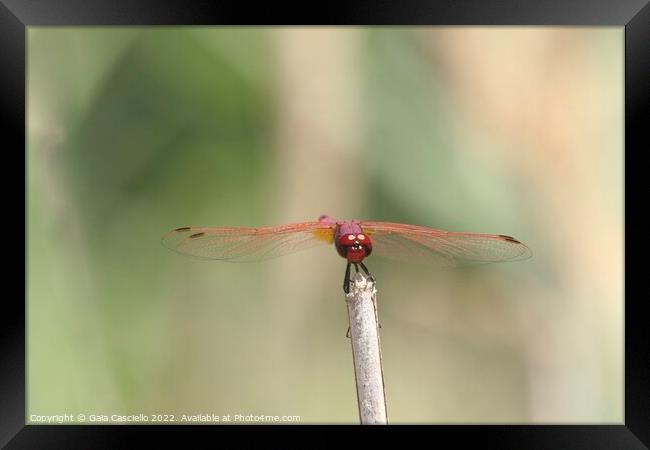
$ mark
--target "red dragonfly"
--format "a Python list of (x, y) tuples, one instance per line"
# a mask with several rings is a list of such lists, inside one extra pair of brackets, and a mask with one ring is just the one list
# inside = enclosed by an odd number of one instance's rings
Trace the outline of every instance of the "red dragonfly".
[(165, 246), (180, 253), (198, 258), (236, 262), (259, 261), (288, 254), (319, 245), (334, 244), (339, 255), (347, 260), (343, 289), (348, 294), (350, 279), (350, 268), (353, 264), (357, 272), (359, 265), (369, 278), (374, 279), (362, 261), (372, 254), (399, 260), (414, 261), (425, 261), (439, 267), (492, 262), (515, 261), (529, 258), (532, 253), (527, 246), (510, 236), (502, 235), (455, 232), (397, 223), (350, 220), (346, 221), (337, 221), (324, 214), (317, 221), (257, 228), (230, 228), (180, 227), (166, 234), (162, 241)]

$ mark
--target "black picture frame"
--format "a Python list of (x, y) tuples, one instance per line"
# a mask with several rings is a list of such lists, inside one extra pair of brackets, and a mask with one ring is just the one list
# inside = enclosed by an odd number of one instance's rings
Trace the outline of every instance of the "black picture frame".
[[(283, 5), (279, 2), (252, 4), (246, 2), (218, 1), (144, 0), (136, 3), (123, 0), (77, 0), (41, 1), (1, 0), (0, 5), (0, 122), (2, 126), (5, 155), (16, 156), (16, 166), (6, 161), (4, 177), (6, 197), (18, 198), (12, 176), (22, 164), (26, 178), (26, 28), (30, 26), (113, 25), (299, 25), (408, 25), (526, 25), (625, 26), (625, 197), (643, 191), (634, 182), (642, 164), (628, 164), (649, 148), (643, 121), (649, 119), (650, 53), (650, 7), (647, 0), (569, 0), (457, 0), (380, 2), (376, 1), (301, 3)], [(487, 426), (475, 425), (435, 426), (426, 430), (435, 433), (431, 444), (449, 439), (457, 445), (473, 443), (496, 448), (590, 448), (624, 449), (650, 447), (650, 359), (644, 302), (633, 269), (641, 269), (643, 265), (629, 263), (645, 249), (627, 246), (627, 242), (644, 242), (632, 228), (631, 209), (626, 207), (625, 284), (625, 417), (621, 425), (509, 425)], [(25, 296), (9, 295), (5, 289), (1, 329), (2, 361), (0, 375), (0, 444), (10, 448), (114, 448), (134, 430), (147, 434), (147, 440), (166, 434), (166, 427), (110, 426), (59, 426), (25, 425), (26, 351), (25, 332)], [(176, 430), (189, 430), (193, 433), (207, 434), (215, 427), (187, 427), (175, 426)], [(320, 429), (319, 443), (330, 434)], [(292, 439), (287, 431), (281, 431), (284, 440)], [(285, 430), (295, 427), (263, 427)], [(5, 280), (14, 280), (5, 272)], [(345, 444), (335, 439), (334, 445)]]

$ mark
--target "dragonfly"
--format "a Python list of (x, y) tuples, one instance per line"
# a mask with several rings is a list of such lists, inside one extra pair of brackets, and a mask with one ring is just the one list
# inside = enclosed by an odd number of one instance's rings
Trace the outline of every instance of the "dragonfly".
[(266, 260), (322, 245), (333, 245), (339, 255), (347, 261), (343, 285), (344, 292), (349, 294), (351, 265), (358, 274), (360, 266), (370, 280), (375, 280), (363, 261), (371, 255), (409, 262), (423, 262), (438, 267), (452, 267), (483, 263), (515, 261), (529, 258), (533, 253), (527, 246), (511, 236), (462, 232), (454, 232), (414, 225), (386, 222), (351, 220), (337, 221), (326, 215), (321, 215), (316, 221), (255, 228), (239, 227), (180, 227), (169, 232), (162, 239), (163, 245), (179, 253), (196, 258), (232, 262), (249, 262)]

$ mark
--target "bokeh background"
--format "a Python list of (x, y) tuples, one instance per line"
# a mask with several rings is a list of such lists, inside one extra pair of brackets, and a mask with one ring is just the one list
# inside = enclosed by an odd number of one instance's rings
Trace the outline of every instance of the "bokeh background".
[(522, 262), (443, 271), (371, 257), (366, 261), (378, 279), (382, 347), (389, 418), (392, 423), (622, 423), (623, 407), (623, 28), (500, 27), (378, 28), (46, 28), (28, 28), (27, 264), (28, 422), (30, 414), (214, 414), (299, 415), (302, 423), (358, 423), (351, 345), (346, 337), (347, 315), (341, 284), (345, 262), (325, 246), (261, 263), (241, 264), (193, 260), (169, 251), (159, 243), (163, 233), (180, 226), (261, 226), (313, 220), (324, 212), (335, 217), (404, 222), (444, 229), (513, 235), (528, 245), (535, 256)]

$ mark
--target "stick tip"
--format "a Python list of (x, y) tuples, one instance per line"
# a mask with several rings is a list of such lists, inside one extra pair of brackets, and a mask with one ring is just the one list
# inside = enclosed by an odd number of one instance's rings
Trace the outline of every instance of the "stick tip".
[(350, 297), (356, 297), (365, 292), (369, 291), (373, 294), (376, 292), (375, 283), (364, 275), (359, 272), (352, 279), (350, 285), (350, 292), (345, 296)]

